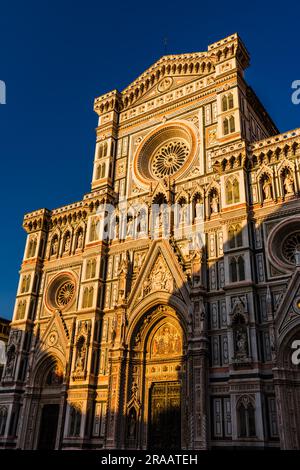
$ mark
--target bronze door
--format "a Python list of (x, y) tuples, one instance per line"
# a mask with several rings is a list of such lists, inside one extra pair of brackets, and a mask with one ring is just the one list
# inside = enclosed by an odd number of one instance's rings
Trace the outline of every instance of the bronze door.
[(179, 382), (161, 382), (159, 383), (154, 383), (151, 388), (150, 394), (149, 425), (149, 448), (162, 449), (177, 448), (181, 448), (181, 386)]
[(48, 405), (44, 405), (42, 411), (39, 439), (38, 445), (38, 449), (43, 450), (48, 450), (55, 449), (55, 444), (56, 440), (58, 423), (59, 411), (59, 404), (50, 404)]

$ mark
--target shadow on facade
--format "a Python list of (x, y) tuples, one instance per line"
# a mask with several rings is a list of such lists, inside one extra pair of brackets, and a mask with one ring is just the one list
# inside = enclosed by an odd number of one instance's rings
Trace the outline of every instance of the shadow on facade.
[[(300, 217), (284, 218), (287, 209), (298, 211), (298, 200), (292, 199), (287, 203), (279, 204), (260, 219), (228, 225), (228, 237), (222, 245), (215, 231), (207, 232), (206, 247), (186, 256), (177, 241), (159, 239), (153, 242), (133, 283), (133, 261), (129, 259), (126, 267), (119, 275), (119, 296), (109, 325), (104, 326), (102, 308), (94, 322), (87, 314), (68, 319), (57, 309), (47, 323), (13, 323), (8, 346), (6, 365), (2, 379), (0, 417), (0, 445), (5, 448), (34, 449), (72, 448), (103, 449), (133, 449), (162, 448), (205, 449), (218, 446), (263, 447), (269, 444), (286, 448), (300, 448), (300, 368), (291, 364), (292, 340), (299, 339), (300, 269), (297, 259), (284, 260), (281, 243), (283, 238), (300, 230)], [(221, 224), (217, 209), (210, 217), (211, 229)], [(102, 354), (105, 348), (109, 353), (103, 367)], [(268, 257), (275, 259), (276, 267), (269, 265)], [(292, 252), (293, 257), (299, 248), (297, 242)], [(287, 244), (286, 253), (293, 249)]]

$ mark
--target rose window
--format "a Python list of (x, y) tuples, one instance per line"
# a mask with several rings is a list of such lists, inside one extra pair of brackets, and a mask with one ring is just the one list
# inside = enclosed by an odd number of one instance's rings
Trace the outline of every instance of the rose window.
[(295, 254), (300, 252), (300, 232), (295, 232), (287, 237), (284, 241), (282, 247), (282, 252), (285, 259), (290, 262), (294, 264), (296, 264)]
[(67, 281), (59, 287), (56, 297), (56, 302), (58, 306), (63, 307), (67, 306), (72, 300), (74, 295), (75, 289), (74, 283), (69, 281)]
[(140, 143), (135, 153), (133, 164), (133, 170), (135, 178), (145, 186), (162, 179), (167, 178), (174, 180), (186, 175), (191, 166), (196, 163), (196, 153), (198, 148), (197, 131), (190, 122), (171, 121), (157, 128), (145, 136)]
[(160, 147), (154, 156), (152, 160), (151, 168), (153, 175), (157, 178), (161, 178), (172, 175), (181, 169), (187, 158), (189, 154), (189, 148), (187, 144), (183, 141), (178, 140), (167, 143)]
[(61, 272), (52, 279), (46, 289), (45, 298), (45, 303), (49, 310), (57, 310), (63, 311), (70, 308), (74, 302), (76, 291), (76, 280), (72, 273), (66, 272)]

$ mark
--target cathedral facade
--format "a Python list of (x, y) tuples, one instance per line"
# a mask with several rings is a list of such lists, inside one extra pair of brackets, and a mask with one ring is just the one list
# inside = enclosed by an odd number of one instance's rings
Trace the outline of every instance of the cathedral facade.
[(295, 341), (300, 339), (300, 130), (280, 133), (252, 89), (245, 83), (244, 72), (249, 64), (249, 55), (239, 36), (235, 34), (208, 46), (205, 52), (164, 56), (121, 92), (115, 90), (97, 98), (93, 106), (98, 118), (91, 190), (80, 201), (54, 210), (42, 209), (26, 214), (23, 224), (27, 237), (0, 391), (0, 447), (26, 449), (145, 449), (154, 448), (213, 449), (223, 447), (300, 449), (300, 370), (295, 359)]

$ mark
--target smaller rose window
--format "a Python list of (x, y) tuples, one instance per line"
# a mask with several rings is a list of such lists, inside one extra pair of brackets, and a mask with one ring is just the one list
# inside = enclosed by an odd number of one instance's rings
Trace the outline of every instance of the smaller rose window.
[(300, 255), (300, 232), (295, 232), (288, 236), (284, 241), (282, 245), (282, 253), (284, 257), (287, 261), (291, 263), (296, 264), (296, 254)]
[(178, 171), (184, 164), (189, 154), (189, 148), (186, 142), (179, 140), (175, 140), (170, 142), (169, 142), (160, 147), (153, 157), (151, 164), (151, 169), (154, 176), (158, 178), (163, 178), (163, 177), (172, 175)]
[(69, 281), (68, 281), (64, 283), (59, 287), (59, 288), (56, 295), (56, 301), (57, 305), (61, 307), (65, 307), (72, 301), (75, 291), (75, 286), (73, 282)]

